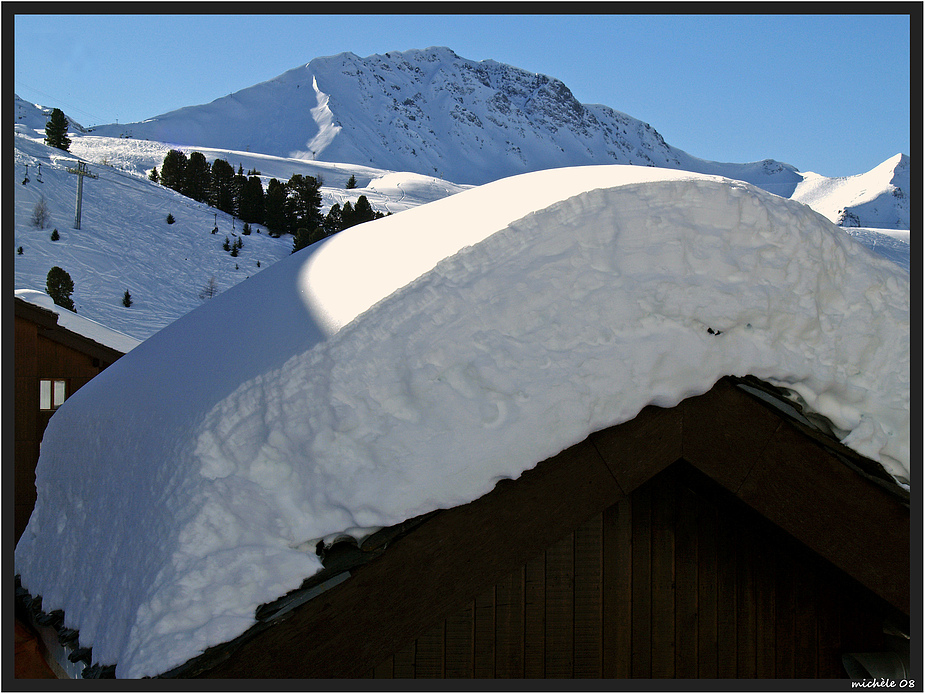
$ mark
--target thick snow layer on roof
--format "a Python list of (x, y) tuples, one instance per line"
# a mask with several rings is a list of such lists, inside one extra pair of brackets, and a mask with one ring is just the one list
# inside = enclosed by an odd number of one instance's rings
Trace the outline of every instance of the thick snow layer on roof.
[(75, 333), (123, 353), (128, 352), (141, 342), (137, 339), (115, 330), (106, 327), (94, 321), (55, 304), (52, 298), (44, 292), (27, 289), (18, 289), (13, 292), (17, 298), (51, 311), (58, 316), (57, 321), (59, 325)]
[(427, 511), (468, 502), (599, 429), (631, 419), (648, 403), (666, 407), (708, 390), (721, 376), (751, 374), (791, 389), (845, 432), (845, 442), (904, 480), (909, 477), (909, 275), (861, 245), (808, 207), (728, 179), (649, 168), (612, 166), (543, 171), (496, 182), (345, 231), (283, 260), (158, 332), (75, 394), (50, 419), (37, 470), (38, 502), (15, 556), (23, 585), (50, 609), (61, 608), (101, 664), (116, 662), (120, 678), (159, 674), (246, 630), (257, 606), (294, 588), (321, 567), (313, 551), (317, 538), (391, 524)]

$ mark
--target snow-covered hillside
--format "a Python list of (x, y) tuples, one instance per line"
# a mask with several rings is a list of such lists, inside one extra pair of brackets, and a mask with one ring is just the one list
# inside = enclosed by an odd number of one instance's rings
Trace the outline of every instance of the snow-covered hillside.
[[(216, 291), (223, 291), (287, 256), (292, 250), (292, 237), (270, 238), (265, 228), (243, 237), (241, 221), (147, 180), (148, 171), (161, 164), (170, 147), (165, 143), (102, 137), (71, 132), (70, 152), (48, 147), (42, 141), (46, 119), (41, 108), (30, 105), (16, 109), (24, 117), (17, 123), (14, 144), (15, 181), (14, 248), (23, 250), (15, 256), (15, 288), (44, 291), (47, 273), (54, 266), (63, 267), (75, 283), (73, 298), (78, 313), (116, 330), (142, 340), (202, 303), (201, 293), (214, 277)], [(416, 174), (400, 174), (366, 167), (277, 158), (255, 153), (199, 149), (211, 160), (222, 158), (236, 166), (259, 170), (265, 186), (272, 177), (285, 182), (294, 172), (323, 178), (322, 209), (365, 195), (376, 210), (393, 213), (450, 195), (467, 187)], [(84, 179), (81, 230), (74, 230), (77, 176), (66, 171), (84, 160), (97, 179)], [(32, 224), (33, 209), (41, 198), (49, 209), (49, 222), (41, 229)], [(236, 234), (245, 244), (236, 258), (221, 248), (226, 236), (233, 241)], [(346, 191), (345, 183), (354, 174), (360, 187)], [(127, 308), (121, 305), (125, 290), (129, 291), (134, 304)], [(53, 228), (59, 230), (59, 241), (50, 240)], [(175, 224), (166, 224), (167, 214), (174, 216)]]
[(842, 227), (868, 227), (888, 229), (910, 229), (910, 158), (903, 154), (897, 154), (868, 172), (849, 177), (828, 178), (812, 173), (806, 173), (791, 197), (808, 205)]
[(650, 125), (607, 106), (580, 104), (562, 81), (490, 60), (478, 62), (460, 57), (448, 48), (437, 47), (361, 57), (348, 53), (318, 58), (277, 77), (200, 106), (191, 106), (137, 123), (97, 126), (96, 134), (170, 142), (186, 146), (217, 147), (312, 160), (353, 163), (432, 176), (461, 183), (479, 184), (520, 173), (555, 167), (600, 164), (629, 164), (675, 168), (745, 180), (787, 198), (802, 178), (794, 167), (771, 160), (747, 164), (720, 163), (699, 159), (671, 146)]
[[(45, 127), (51, 116), (54, 107), (46, 107), (27, 102), (14, 93), (14, 113), (16, 132), (44, 132)], [(86, 129), (70, 117), (66, 115), (68, 122), (68, 128), (70, 132), (87, 133)]]
[(910, 282), (908, 273), (864, 247), (811, 209), (740, 182), (660, 168), (608, 166), (549, 170), (499, 181), (350, 229), (290, 256), (185, 315), (134, 349), (69, 398), (49, 421), (37, 470), (38, 505), (16, 550), (16, 572), (46, 610), (60, 609), (99, 664), (116, 664), (118, 677), (155, 676), (250, 627), (256, 607), (291, 590), (320, 568), (315, 542), (343, 532), (359, 536), (424, 512), (467, 502), (599, 429), (631, 419), (648, 403), (666, 407), (708, 390), (720, 376), (752, 374), (786, 388), (840, 429), (846, 444), (880, 463), (901, 482), (910, 479)]
[[(338, 97), (350, 110), (339, 126), (332, 117), (330, 98), (307, 127), (325, 127), (326, 157), (336, 151), (337, 134), (352, 122), (359, 149), (414, 170), (427, 148), (407, 147), (422, 122), (457, 128), (437, 138), (442, 157), (455, 157), (453, 168), (487, 166), (495, 178), (511, 167), (568, 164), (579, 141), (592, 162), (598, 147), (616, 146), (621, 159), (644, 165), (655, 163), (747, 180), (778, 194), (788, 193), (845, 227), (865, 244), (909, 269), (908, 236), (884, 230), (909, 228), (909, 157), (900, 154), (865, 174), (836, 180), (799, 172), (771, 160), (737, 166), (697, 160), (665, 144), (650, 126), (603, 107), (578, 105), (560, 82), (489, 61), (473, 64), (442, 48), (360, 59), (350, 54), (315, 60), (280, 77), (202, 107), (192, 107), (136, 125), (99, 127), (92, 135), (70, 118), (70, 155), (41, 143), (51, 109), (15, 98), (15, 179), (31, 182), (15, 187), (14, 244), (24, 252), (16, 256), (15, 287), (44, 291), (47, 272), (54, 264), (63, 267), (75, 281), (74, 299), (81, 314), (135, 337), (143, 339), (201, 303), (199, 295), (214, 276), (218, 291), (233, 285), (288, 254), (290, 241), (253, 233), (239, 260), (220, 249), (225, 237), (240, 232), (229, 217), (144, 180), (177, 142), (193, 143), (182, 148), (258, 171), (265, 185), (271, 177), (286, 181), (294, 172), (322, 178), (323, 210), (365, 194), (377, 211), (397, 212), (459, 192), (469, 187), (427, 175), (305, 158), (304, 129), (285, 115), (306, 106), (303, 80), (314, 71), (337, 88)], [(82, 233), (73, 233), (76, 176), (65, 172), (80, 158), (101, 178), (86, 183)], [(51, 212), (49, 229), (36, 229), (30, 222), (35, 203), (44, 196)], [(500, 132), (525, 137), (515, 157)], [(101, 135), (106, 132), (121, 133), (164, 136), (164, 141)], [(397, 99), (396, 95), (426, 85), (428, 97)], [(483, 113), (481, 118), (443, 116), (451, 102), (454, 113)], [(120, 304), (127, 289), (136, 303), (127, 310)], [(344, 183), (353, 174), (360, 186), (348, 192)], [(61, 241), (50, 242), (50, 228), (58, 228)], [(492, 125), (486, 132), (476, 127), (475, 120)], [(219, 235), (204, 237), (217, 223)], [(382, 122), (382, 113), (391, 113), (394, 121)], [(178, 223), (164, 224), (168, 211)], [(559, 155), (542, 154), (551, 146)]]

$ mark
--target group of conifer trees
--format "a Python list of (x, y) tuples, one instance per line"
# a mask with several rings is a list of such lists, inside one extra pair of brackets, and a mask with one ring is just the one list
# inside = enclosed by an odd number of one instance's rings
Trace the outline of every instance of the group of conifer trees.
[[(216, 159), (210, 164), (202, 153), (194, 151), (188, 156), (183, 152), (172, 148), (165, 157), (160, 170), (153, 169), (150, 175), (151, 179), (186, 196), (232, 215), (247, 223), (264, 225), (274, 237), (288, 233), (294, 236), (294, 251), (350, 226), (384, 216), (373, 210), (365, 196), (361, 196), (354, 204), (334, 205), (325, 216), (321, 212), (321, 188), (324, 182), (319, 178), (294, 174), (285, 184), (272, 177), (264, 190), (259, 172), (252, 169), (246, 176), (240, 163), (236, 174), (233, 166), (223, 159)], [(355, 178), (351, 177), (352, 184), (347, 187), (355, 187)]]

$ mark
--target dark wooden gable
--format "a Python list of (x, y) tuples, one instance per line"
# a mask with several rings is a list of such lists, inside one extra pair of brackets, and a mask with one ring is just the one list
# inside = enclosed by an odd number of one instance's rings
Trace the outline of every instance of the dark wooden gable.
[(619, 502), (593, 517), (448, 615), (364, 673), (371, 678), (844, 678), (840, 657), (846, 652), (869, 652), (881, 649), (883, 618), (891, 609), (848, 576), (813, 553), (685, 462), (675, 462)]
[(432, 515), (345, 581), (225, 647), (210, 649), (200, 666), (178, 671), (179, 676), (232, 677), (472, 677), (595, 677), (836, 676), (840, 650), (877, 649), (882, 618), (909, 616), (909, 513), (906, 501), (850, 465), (853, 453), (808, 431), (724, 379), (708, 393), (669, 409), (646, 408), (632, 421), (597, 433), (470, 503)]
[(39, 379), (65, 379), (68, 397), (120, 357), (122, 353), (69, 330), (59, 325), (57, 316), (54, 312), (27, 302), (17, 297), (14, 301), (14, 437), (15, 540), (18, 540), (25, 528), (35, 503), (34, 471), (39, 455), (39, 445), (53, 410), (40, 411), (39, 390)]

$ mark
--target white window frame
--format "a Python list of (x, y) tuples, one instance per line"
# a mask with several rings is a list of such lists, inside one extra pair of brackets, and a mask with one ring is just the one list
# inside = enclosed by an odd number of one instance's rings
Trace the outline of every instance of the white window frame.
[(67, 384), (65, 379), (46, 379), (44, 378), (39, 380), (39, 398), (40, 410), (45, 411), (52, 411), (57, 409), (65, 400), (67, 396)]

